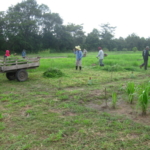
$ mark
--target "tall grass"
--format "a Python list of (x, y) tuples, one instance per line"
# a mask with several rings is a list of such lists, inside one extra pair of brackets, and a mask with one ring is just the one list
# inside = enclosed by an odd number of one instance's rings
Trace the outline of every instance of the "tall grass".
[[(104, 58), (104, 62), (105, 66), (100, 68), (98, 59), (96, 57), (98, 53), (99, 52), (88, 52), (87, 56), (82, 58), (82, 64), (83, 68), (88, 68), (96, 70), (101, 70), (112, 71), (112, 67), (113, 69), (113, 71), (136, 71), (141, 71), (139, 67), (138, 66), (143, 62), (141, 54), (141, 52), (134, 53), (132, 52), (107, 52), (108, 56)], [(72, 51), (71, 49), (70, 52), (66, 53), (52, 53), (48, 50), (46, 51), (40, 52), (37, 54), (28, 54), (28, 57), (34, 57), (38, 56), (41, 57), (41, 61), (40, 59), (41, 64), (37, 71), (44, 71), (49, 68), (52, 67), (54, 67), (60, 69), (67, 69), (74, 68), (75, 66), (75, 56)]]
[(139, 91), (138, 95), (139, 93), (138, 98), (138, 105), (141, 109), (142, 113), (142, 115), (146, 115), (147, 114), (147, 110), (149, 103), (149, 94), (150, 86), (148, 83), (147, 85), (143, 84), (145, 85), (140, 85), (139, 89), (138, 93)]
[(133, 103), (135, 88), (135, 84), (132, 82), (128, 82), (130, 83), (127, 83), (126, 91), (128, 95), (128, 99), (129, 103), (133, 104), (131, 103)]
[(118, 93), (114, 92), (112, 94), (112, 108), (116, 109), (114, 108), (116, 108), (117, 98), (117, 94)]
[[(107, 52), (108, 56), (104, 58), (104, 62), (105, 66), (100, 68), (98, 59), (96, 57), (98, 52), (88, 52), (87, 56), (82, 58), (82, 68), (83, 66), (82, 73), (82, 77), (75, 73), (78, 73), (73, 71), (75, 71), (75, 64), (76, 60), (75, 56), (72, 52), (72, 51), (68, 53), (49, 53), (49, 51), (44, 51), (46, 52), (41, 52), (37, 54), (31, 54), (33, 55), (27, 54), (30, 57), (34, 57), (39, 56), (41, 57), (40, 62), (40, 66), (37, 68), (28, 70), (28, 71), (36, 74), (36, 76), (39, 76), (46, 71), (51, 68), (56, 68), (60, 70), (65, 74), (69, 76), (74, 78), (66, 83), (70, 85), (72, 83), (79, 85), (78, 84), (77, 82), (84, 84), (87, 84), (89, 77), (92, 77), (92, 80), (97, 84), (102, 81), (102, 82), (109, 81), (118, 80), (127, 76), (129, 70), (135, 69), (137, 68), (136, 72), (134, 72), (134, 76), (140, 72), (142, 72), (143, 71), (138, 68), (140, 67), (135, 67), (131, 64), (138, 60), (136, 59), (141, 57), (141, 53), (135, 53), (137, 54), (130, 52), (123, 53), (117, 52)], [(129, 63), (128, 68), (129, 66), (128, 70), (126, 68), (125, 70), (126, 63), (127, 62)], [(52, 83), (56, 80), (52, 80), (51, 83)], [(106, 72), (111, 72), (111, 74), (109, 73), (107, 74)], [(66, 81), (66, 79), (62, 82)], [(133, 57), (133, 59), (130, 58)], [(39, 72), (38, 74), (36, 73)], [(113, 72), (113, 77), (112, 75)]]

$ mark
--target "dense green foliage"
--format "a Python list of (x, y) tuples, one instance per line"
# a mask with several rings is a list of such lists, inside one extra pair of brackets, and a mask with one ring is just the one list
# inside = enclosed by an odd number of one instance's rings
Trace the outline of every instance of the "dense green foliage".
[(84, 30), (83, 25), (77, 25), (73, 23), (69, 23), (68, 25), (63, 25), (63, 20), (58, 13), (52, 13), (47, 5), (41, 4), (39, 6), (36, 0), (23, 0), (22, 2), (8, 8), (6, 12), (1, 11), (0, 14), (0, 53), (4, 55), (4, 50), (9, 49), (11, 53), (15, 52), (20, 53), (23, 49), (27, 49), (27, 53), (37, 53), (44, 49), (49, 49), (54, 52), (67, 52), (73, 49), (75, 45), (80, 45), (82, 49), (86, 48), (89, 51), (93, 51), (97, 50), (97, 47), (100, 46), (110, 51), (123, 51), (132, 50), (136, 52), (138, 50), (143, 50), (144, 46), (149, 45), (150, 38), (145, 39), (136, 35), (132, 33), (128, 37), (124, 38), (121, 37), (117, 39), (114, 38), (115, 31), (116, 27), (112, 27), (109, 23), (106, 24), (98, 23), (101, 24), (100, 29), (95, 29), (90, 33), (86, 34)]

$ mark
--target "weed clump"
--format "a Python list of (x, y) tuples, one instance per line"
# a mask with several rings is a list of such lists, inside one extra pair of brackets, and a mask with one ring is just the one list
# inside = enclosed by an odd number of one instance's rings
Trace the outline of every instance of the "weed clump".
[(110, 72), (118, 71), (122, 71), (123, 69), (120, 65), (116, 64), (117, 65), (107, 66), (106, 66), (102, 69)]
[(64, 76), (64, 73), (60, 70), (56, 68), (49, 68), (48, 70), (43, 73), (44, 78), (45, 77), (52, 78), (56, 78)]
[(125, 67), (124, 69), (128, 71), (136, 71), (136, 69), (132, 67)]

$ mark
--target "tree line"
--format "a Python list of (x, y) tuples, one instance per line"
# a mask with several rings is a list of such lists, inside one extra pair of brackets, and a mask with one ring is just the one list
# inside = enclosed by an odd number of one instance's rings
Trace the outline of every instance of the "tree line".
[(0, 11), (0, 53), (4, 53), (4, 50), (8, 49), (14, 52), (20, 53), (25, 48), (28, 52), (37, 53), (40, 51), (47, 49), (50, 49), (55, 52), (66, 52), (72, 50), (76, 45), (80, 45), (82, 49), (84, 48), (90, 51), (96, 51), (98, 46), (100, 46), (110, 51), (114, 51), (137, 50), (143, 50), (144, 47), (150, 43), (150, 38), (146, 38), (142, 37), (142, 38), (133, 33), (125, 38), (119, 37), (121, 38), (114, 38), (114, 35), (116, 27), (112, 27), (109, 23), (101, 24), (99, 29), (94, 28), (90, 33), (86, 34), (83, 29), (83, 25), (77, 25), (73, 23), (69, 23), (68, 25), (63, 25), (63, 20), (58, 13), (52, 13), (49, 7), (44, 4), (38, 5), (36, 0), (24, 0), (20, 3), (18, 3), (14, 6), (9, 7), (7, 11)]

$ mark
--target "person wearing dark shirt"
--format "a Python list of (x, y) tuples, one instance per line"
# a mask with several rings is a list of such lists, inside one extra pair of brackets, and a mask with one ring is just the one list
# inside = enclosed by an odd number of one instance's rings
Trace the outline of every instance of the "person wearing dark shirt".
[(148, 60), (148, 56), (150, 56), (149, 51), (149, 46), (145, 46), (147, 47), (143, 50), (142, 54), (144, 62), (144, 63), (140, 65), (140, 67), (141, 69), (144, 65), (144, 69), (147, 70)]

